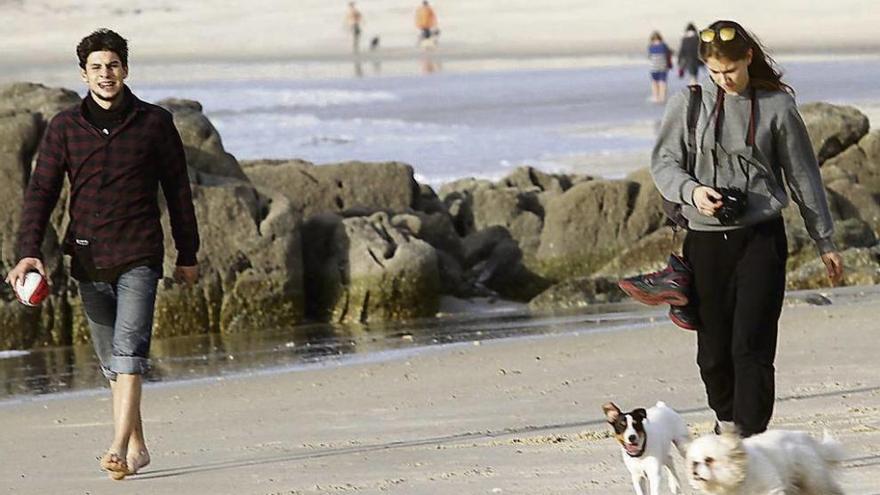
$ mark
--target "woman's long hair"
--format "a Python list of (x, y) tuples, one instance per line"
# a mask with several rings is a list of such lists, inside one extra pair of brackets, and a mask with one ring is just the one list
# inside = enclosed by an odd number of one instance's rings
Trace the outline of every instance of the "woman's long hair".
[[(778, 69), (774, 60), (767, 54), (765, 49), (756, 37), (747, 31), (739, 24), (733, 21), (725, 20), (718, 20), (711, 24), (708, 29), (715, 31), (715, 38), (710, 42), (705, 42), (701, 39), (699, 49), (700, 59), (704, 62), (709, 58), (723, 58), (733, 61), (741, 60), (747, 57), (749, 48), (752, 50), (752, 61), (748, 68), (750, 84), (756, 88), (769, 90), (784, 91), (794, 95), (794, 89), (782, 81), (782, 72)], [(726, 27), (733, 28), (736, 32), (734, 38), (727, 41), (721, 39), (719, 30)]]

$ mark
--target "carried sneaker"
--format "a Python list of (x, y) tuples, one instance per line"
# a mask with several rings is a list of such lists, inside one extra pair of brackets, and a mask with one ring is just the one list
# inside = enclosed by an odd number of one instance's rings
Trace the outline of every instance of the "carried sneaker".
[(688, 304), (688, 295), (690, 291), (692, 278), (692, 271), (686, 261), (675, 254), (671, 254), (666, 268), (657, 272), (626, 278), (619, 281), (618, 286), (627, 294), (634, 299), (648, 305), (669, 304), (673, 306), (684, 306)]
[(686, 330), (698, 331), (700, 327), (700, 321), (697, 307), (693, 305), (686, 305), (684, 306), (670, 306), (669, 315), (670, 320), (679, 327)]

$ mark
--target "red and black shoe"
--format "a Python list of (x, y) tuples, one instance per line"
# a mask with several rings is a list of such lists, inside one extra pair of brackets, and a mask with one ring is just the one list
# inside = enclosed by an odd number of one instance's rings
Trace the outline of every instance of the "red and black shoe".
[(647, 305), (669, 304), (673, 306), (686, 306), (689, 301), (692, 279), (692, 271), (686, 260), (672, 253), (669, 259), (668, 266), (662, 270), (657, 272), (626, 278), (618, 282), (619, 287), (632, 298)]
[(694, 305), (686, 305), (684, 306), (670, 306), (669, 317), (672, 322), (679, 327), (686, 330), (697, 331), (700, 329), (700, 321), (697, 307)]

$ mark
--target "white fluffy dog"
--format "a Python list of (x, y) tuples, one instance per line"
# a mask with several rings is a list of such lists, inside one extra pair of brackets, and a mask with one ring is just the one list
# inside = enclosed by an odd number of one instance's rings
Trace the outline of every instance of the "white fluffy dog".
[(717, 495), (793, 495), (842, 495), (843, 491), (833, 478), (832, 471), (844, 458), (840, 444), (826, 432), (822, 442), (818, 441), (805, 432), (773, 430), (743, 440), (735, 434), (706, 435), (692, 442), (687, 451), (687, 466), (690, 483), (696, 489), (706, 494)]

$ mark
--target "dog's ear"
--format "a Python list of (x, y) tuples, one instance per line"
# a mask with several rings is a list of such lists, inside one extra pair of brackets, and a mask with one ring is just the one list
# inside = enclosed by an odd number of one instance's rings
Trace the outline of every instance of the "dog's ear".
[(643, 408), (638, 408), (629, 413), (629, 414), (633, 416), (633, 419), (638, 420), (645, 421), (647, 418), (647, 414), (645, 409)]
[(604, 412), (608, 422), (613, 424), (617, 421), (622, 411), (612, 402), (608, 402), (602, 406), (603, 412)]

